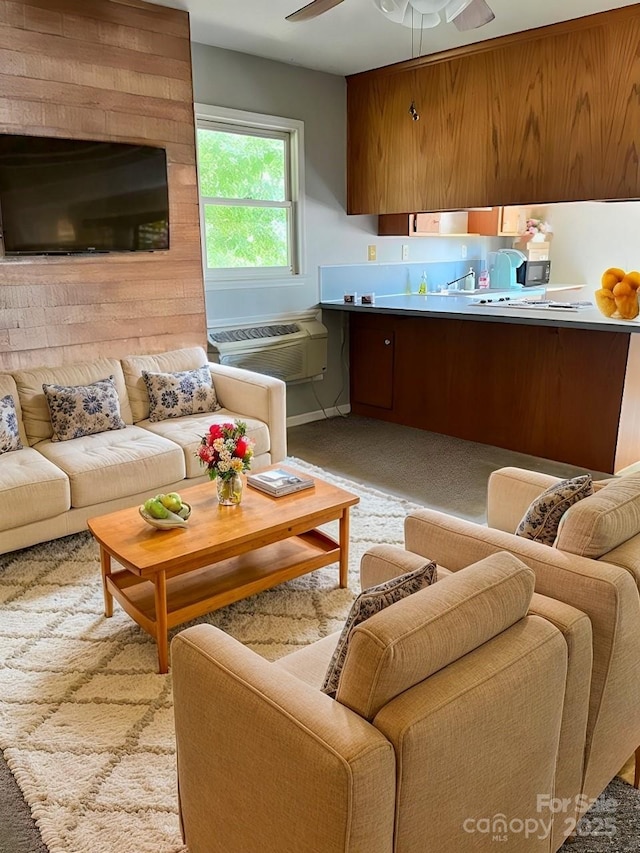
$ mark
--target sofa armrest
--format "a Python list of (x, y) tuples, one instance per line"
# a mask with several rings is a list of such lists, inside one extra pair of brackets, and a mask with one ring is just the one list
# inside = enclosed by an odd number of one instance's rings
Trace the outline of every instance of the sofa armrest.
[(271, 462), (276, 463), (284, 459), (287, 453), (286, 436), (286, 384), (278, 379), (251, 371), (210, 362), (209, 366), (219, 401), (223, 407), (241, 415), (258, 419), (266, 423), (269, 429)]
[(590, 696), (586, 754), (588, 767), (584, 782), (585, 796), (597, 796), (640, 743), (640, 596), (631, 574), (624, 568), (578, 556), (505, 532), (489, 528), (428, 509), (413, 511), (405, 520), (405, 543), (408, 550), (425, 555), (454, 572), (497, 551), (509, 551), (533, 569), (536, 575), (536, 592), (565, 603), (585, 613), (591, 621), (593, 636), (593, 672)]
[(190, 853), (243, 853), (260, 850), (321, 850), (325, 853), (387, 852), (392, 848), (395, 796), (395, 758), (391, 744), (371, 725), (344, 706), (279, 667), (274, 666), (215, 627), (202, 624), (179, 633), (171, 643), (181, 817)]
[(379, 545), (371, 548), (362, 555), (360, 566), (360, 575), (361, 589), (364, 590), (392, 579), (401, 575), (418, 569), (424, 566), (426, 561), (424, 556), (412, 553), (399, 546), (389, 545)]
[(554, 818), (552, 850), (558, 849), (570, 831), (572, 819), (578, 820), (584, 810), (578, 811), (584, 770), (584, 755), (587, 732), (588, 711), (593, 659), (591, 622), (583, 612), (560, 601), (534, 593), (529, 609), (529, 614), (539, 616), (550, 622), (561, 631), (567, 646), (567, 676), (556, 771), (554, 796), (570, 805)]
[(519, 523), (532, 501), (552, 485), (560, 482), (560, 478), (538, 472), (512, 467), (505, 467), (493, 472), (489, 477), (487, 495), (487, 522), (489, 527), (509, 532), (514, 533)]

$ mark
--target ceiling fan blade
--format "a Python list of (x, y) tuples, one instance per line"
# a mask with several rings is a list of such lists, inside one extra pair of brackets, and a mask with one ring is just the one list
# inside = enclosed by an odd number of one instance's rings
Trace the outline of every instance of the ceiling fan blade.
[(464, 31), (479, 28), (489, 23), (495, 19), (495, 14), (484, 0), (472, 0), (457, 17), (453, 18), (453, 22), (459, 31)]
[(312, 19), (328, 11), (339, 4), (344, 0), (314, 0), (290, 15), (286, 16), (286, 20), (293, 22), (297, 22)]

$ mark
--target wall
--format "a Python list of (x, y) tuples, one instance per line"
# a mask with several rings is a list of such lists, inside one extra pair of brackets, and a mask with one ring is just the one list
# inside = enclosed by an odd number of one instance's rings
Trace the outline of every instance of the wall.
[(553, 227), (554, 233), (550, 248), (551, 270), (551, 284), (577, 283), (586, 285), (581, 298), (589, 299), (600, 286), (601, 274), (609, 267), (620, 267), (627, 271), (640, 269), (640, 244), (637, 237), (640, 232), (640, 202), (583, 202), (558, 204), (536, 208)]
[(206, 342), (197, 198), (188, 16), (184, 12), (131, 0), (0, 0), (0, 132), (131, 142), (166, 147), (169, 178), (171, 248), (166, 252), (86, 257), (48, 257), (36, 259), (5, 259), (0, 262), (0, 368), (6, 369), (131, 353), (155, 351)]
[[(402, 261), (402, 244), (409, 244), (409, 261), (439, 260), (437, 239), (377, 237), (377, 216), (346, 216), (346, 86), (344, 78), (222, 49), (194, 43), (192, 47), (194, 98), (199, 103), (302, 120), (305, 125), (305, 191), (306, 255), (302, 280), (294, 286), (216, 289), (210, 284), (206, 293), (207, 319), (210, 324), (244, 322), (312, 309), (319, 301), (318, 266), (336, 264), (359, 264), (366, 261), (368, 244), (376, 245), (378, 263)], [(348, 400), (348, 381), (344, 363), (342, 317), (334, 316), (340, 312), (327, 312), (323, 320), (329, 328), (329, 366), (324, 381), (288, 386), (288, 414), (294, 416), (343, 403)]]

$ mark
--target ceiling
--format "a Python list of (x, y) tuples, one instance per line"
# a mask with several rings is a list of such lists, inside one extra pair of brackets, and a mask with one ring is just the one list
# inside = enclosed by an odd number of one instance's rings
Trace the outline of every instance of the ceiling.
[(372, 0), (348, 0), (317, 18), (305, 22), (290, 23), (284, 17), (304, 5), (306, 0), (151, 0), (159, 5), (185, 9), (190, 13), (192, 41), (199, 42), (336, 74), (346, 75), (454, 47), (627, 5), (635, 5), (631, 0), (504, 0), (488, 0), (496, 15), (496, 20), (480, 29), (466, 33), (459, 33), (453, 24), (442, 24), (435, 29), (423, 30), (421, 51), (419, 50), (420, 34), (387, 20), (375, 7)]

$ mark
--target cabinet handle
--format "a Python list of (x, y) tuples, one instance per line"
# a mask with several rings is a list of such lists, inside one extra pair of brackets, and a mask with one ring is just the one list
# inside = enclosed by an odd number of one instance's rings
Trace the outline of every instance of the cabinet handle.
[(384, 341), (384, 345), (387, 346), (389, 346), (391, 343), (390, 339), (385, 339)]

